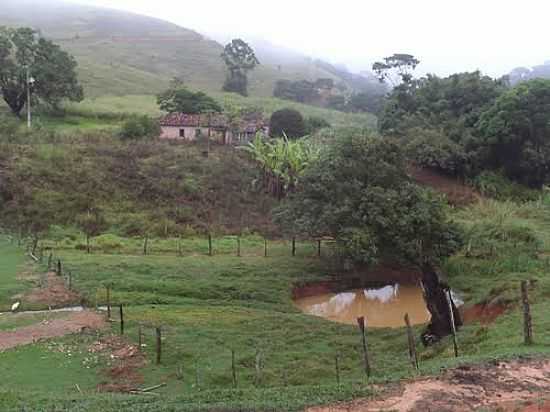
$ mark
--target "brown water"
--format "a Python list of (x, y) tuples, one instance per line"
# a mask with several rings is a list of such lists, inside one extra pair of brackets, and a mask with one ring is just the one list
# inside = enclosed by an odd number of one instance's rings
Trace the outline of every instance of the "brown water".
[(428, 322), (430, 318), (423, 296), (421, 287), (417, 285), (402, 285), (396, 284), (377, 288), (354, 289), (339, 293), (329, 293), (296, 299), (295, 303), (303, 312), (337, 322), (351, 324), (356, 324), (358, 317), (364, 316), (368, 327), (404, 327), (404, 315), (408, 313), (412, 324), (420, 324)]

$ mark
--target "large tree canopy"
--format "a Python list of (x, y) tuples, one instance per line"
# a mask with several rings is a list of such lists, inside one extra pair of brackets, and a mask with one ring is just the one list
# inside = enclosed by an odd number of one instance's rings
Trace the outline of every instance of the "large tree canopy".
[(196, 114), (212, 112), (217, 113), (222, 112), (222, 108), (218, 102), (211, 97), (202, 92), (194, 92), (178, 85), (169, 89), (157, 96), (157, 102), (161, 110), (170, 113), (180, 112), (181, 113)]
[(482, 115), (478, 126), (482, 139), (481, 144), (486, 148), (489, 162), (494, 168), (503, 168), (508, 176), (528, 185), (537, 186), (549, 181), (550, 177), (550, 80), (537, 79), (522, 83), (505, 93), (497, 99), (493, 106)]
[(255, 54), (253, 49), (244, 41), (240, 39), (235, 39), (226, 45), (221, 56), (227, 67), (228, 71), (228, 75), (223, 88), (224, 91), (235, 92), (245, 96), (248, 94), (248, 79), (247, 77), (248, 71), (252, 70), (260, 63)]
[(388, 256), (421, 266), (424, 260), (436, 261), (440, 258), (449, 255), (457, 245), (457, 232), (455, 226), (447, 220), (441, 199), (433, 193), (410, 182), (405, 169), (405, 158), (396, 144), (377, 138), (347, 136), (339, 139), (323, 152), (320, 158), (307, 169), (296, 192), (278, 211), (277, 218), (288, 231), (314, 236), (329, 235), (335, 237), (344, 257), (360, 263), (371, 263)]
[(35, 101), (41, 101), (56, 108), (64, 98), (80, 102), (83, 98), (83, 91), (77, 80), (76, 70), (77, 64), (73, 57), (50, 41), (38, 36), (36, 32), (29, 28), (19, 28), (17, 29), (0, 29), (0, 88), (3, 98), (14, 114), (19, 115), (25, 106), (27, 97), (27, 70), (35, 80), (32, 91), (32, 96)]
[(293, 139), (303, 137), (306, 133), (306, 125), (303, 116), (299, 111), (289, 108), (285, 108), (277, 111), (273, 113), (270, 119), (270, 137), (281, 137), (284, 135), (289, 138)]

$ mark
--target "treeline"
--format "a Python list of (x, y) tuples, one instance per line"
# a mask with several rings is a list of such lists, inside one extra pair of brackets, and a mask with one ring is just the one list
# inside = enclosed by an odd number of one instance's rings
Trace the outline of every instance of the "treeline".
[(379, 83), (374, 83), (368, 82), (359, 89), (350, 88), (344, 83), (335, 84), (333, 80), (329, 78), (320, 78), (315, 81), (301, 80), (296, 81), (286, 80), (278, 80), (275, 85), (273, 96), (279, 98), (336, 110), (347, 112), (366, 112), (377, 113), (382, 108), (385, 94), (387, 89)]
[(506, 79), (493, 79), (478, 72), (456, 74), (443, 78), (431, 75), (416, 80), (408, 75), (393, 89), (379, 118), (379, 127), (382, 134), (400, 140), (410, 158), (419, 165), (447, 175), (465, 178), (474, 178), (488, 170), (500, 173), (512, 180), (533, 187), (539, 187), (550, 180), (550, 80), (535, 79), (511, 87)]

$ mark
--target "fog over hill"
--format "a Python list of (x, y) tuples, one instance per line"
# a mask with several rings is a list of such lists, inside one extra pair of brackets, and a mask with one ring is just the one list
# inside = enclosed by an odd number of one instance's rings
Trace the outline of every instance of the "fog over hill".
[[(108, 94), (146, 94), (155, 93), (164, 88), (172, 77), (180, 77), (191, 87), (213, 91), (220, 91), (225, 75), (225, 67), (220, 57), (223, 47), (220, 43), (194, 31), (166, 21), (129, 12), (66, 2), (59, 0), (2, 0), (0, 11), (0, 25), (17, 26), (30, 26), (39, 30), (45, 36), (52, 39), (75, 56), (79, 63), (79, 75), (88, 96), (98, 96)], [(314, 80), (323, 77), (341, 81), (338, 75), (321, 67), (313, 59), (267, 44), (258, 45), (258, 54), (262, 64), (250, 75), (250, 94), (258, 96), (271, 96), (275, 82), (279, 79), (297, 80), (301, 79)]]

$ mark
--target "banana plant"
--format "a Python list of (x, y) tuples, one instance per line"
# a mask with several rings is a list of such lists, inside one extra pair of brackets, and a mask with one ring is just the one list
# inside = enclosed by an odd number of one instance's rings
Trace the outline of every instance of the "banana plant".
[(319, 156), (319, 148), (307, 140), (293, 141), (289, 140), (285, 134), (282, 138), (267, 141), (259, 133), (253, 141), (243, 148), (260, 167), (263, 177), (263, 185), (267, 191), (277, 198), (281, 198), (290, 192), (295, 190), (299, 182), (299, 178), (303, 175), (309, 164)]

